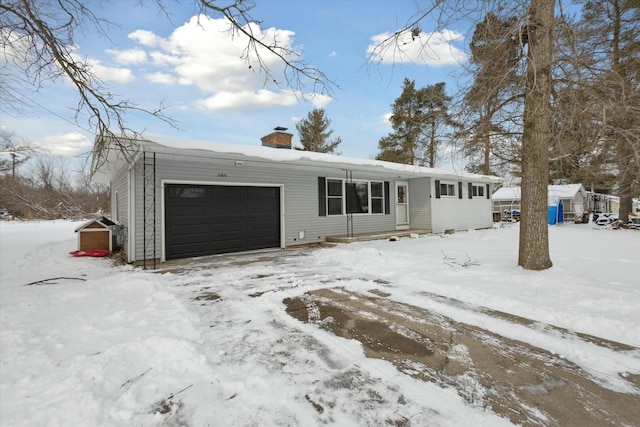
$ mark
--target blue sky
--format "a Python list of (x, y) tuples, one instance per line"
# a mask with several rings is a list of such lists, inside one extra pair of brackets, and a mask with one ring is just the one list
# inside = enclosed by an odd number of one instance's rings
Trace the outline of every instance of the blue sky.
[[(240, 38), (233, 39), (224, 30), (227, 24), (218, 19), (197, 21), (196, 1), (164, 2), (170, 15), (170, 20), (149, 1), (144, 8), (136, 1), (115, 0), (110, 3), (88, 3), (97, 15), (107, 17), (117, 25), (109, 28), (108, 38), (91, 31), (76, 34), (76, 54), (95, 63), (95, 72), (113, 92), (133, 101), (143, 108), (154, 109), (162, 102), (166, 107), (165, 114), (176, 120), (179, 131), (158, 120), (139, 114), (127, 116), (129, 126), (143, 132), (146, 137), (168, 136), (228, 143), (260, 145), (260, 138), (277, 126), (287, 127), (294, 135), (294, 145), (299, 145), (295, 124), (313, 108), (323, 107), (332, 122), (333, 136), (343, 138), (339, 150), (346, 156), (372, 159), (378, 152), (378, 141), (392, 130), (387, 120), (391, 105), (399, 95), (405, 77), (415, 80), (418, 88), (446, 80), (449, 94), (455, 91), (456, 74), (466, 62), (465, 52), (469, 42), (469, 29), (452, 26), (437, 34), (433, 22), (425, 21), (420, 26), (422, 33), (417, 41), (407, 40), (402, 57), (386, 52), (383, 58), (368, 59), (370, 49), (378, 40), (402, 27), (418, 10), (419, 2), (374, 0), (318, 1), (258, 0), (251, 14), (262, 22), (262, 30), (266, 37), (275, 37), (299, 51), (304, 61), (325, 73), (329, 80), (338, 83), (331, 96), (313, 96), (311, 86), (303, 88), (304, 96), (287, 87), (263, 86), (264, 78), (239, 58), (246, 43)], [(66, 81), (44, 86), (33, 98), (41, 108), (22, 108), (21, 115), (2, 112), (0, 126), (17, 136), (47, 149), (53, 154), (72, 156), (90, 151), (94, 136), (83, 118), (79, 117), (79, 126), (74, 123), (74, 110), (79, 98)], [(276, 76), (281, 65), (271, 61)], [(262, 58), (272, 61), (266, 53)]]

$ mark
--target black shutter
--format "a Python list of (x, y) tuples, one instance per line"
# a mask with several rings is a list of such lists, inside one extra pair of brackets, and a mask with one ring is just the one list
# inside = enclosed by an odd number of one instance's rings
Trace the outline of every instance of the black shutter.
[(390, 183), (386, 180), (384, 183), (384, 197), (385, 201), (384, 212), (386, 214), (390, 214)]
[(318, 177), (318, 200), (319, 212), (319, 216), (326, 216), (326, 177)]
[(490, 184), (486, 184), (486, 198), (489, 199), (490, 199)]
[(462, 191), (463, 186), (462, 182), (458, 182), (458, 198), (461, 199), (463, 198)]
[(473, 185), (472, 183), (468, 183), (468, 198), (471, 199), (473, 198), (472, 194), (473, 190)]
[(440, 180), (435, 180), (435, 196), (436, 198), (440, 198), (441, 197), (440, 188)]

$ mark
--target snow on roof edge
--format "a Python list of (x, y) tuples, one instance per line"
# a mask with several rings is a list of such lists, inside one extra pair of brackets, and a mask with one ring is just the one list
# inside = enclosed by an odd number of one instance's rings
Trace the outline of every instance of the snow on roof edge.
[(380, 167), (390, 171), (410, 174), (465, 178), (471, 180), (479, 180), (493, 182), (503, 182), (503, 178), (497, 176), (452, 172), (440, 169), (409, 165), (370, 159), (364, 159), (321, 153), (291, 149), (281, 149), (265, 147), (258, 145), (254, 146), (250, 145), (221, 143), (210, 141), (165, 137), (150, 137), (138, 142), (146, 146), (151, 147), (150, 143), (179, 150), (202, 150), (219, 153), (237, 154), (279, 162), (288, 162), (307, 161), (370, 167)]

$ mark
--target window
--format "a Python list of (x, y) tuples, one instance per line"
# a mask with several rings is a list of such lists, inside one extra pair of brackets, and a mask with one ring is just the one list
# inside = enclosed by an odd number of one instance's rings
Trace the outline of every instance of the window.
[(344, 184), (347, 189), (347, 213), (369, 213), (369, 182), (353, 182)]
[(384, 213), (384, 197), (383, 182), (371, 182), (371, 213), (378, 214)]
[(455, 185), (451, 183), (440, 183), (440, 195), (443, 196), (455, 196)]
[(472, 188), (472, 195), (475, 197), (484, 197), (484, 186), (480, 185), (473, 185)]
[(207, 198), (207, 187), (185, 186), (173, 186), (169, 188), (169, 198), (195, 199)]
[(382, 182), (358, 181), (348, 183), (341, 179), (326, 179), (326, 197), (327, 215), (343, 215), (344, 213), (361, 214), (385, 214), (385, 194), (389, 191), (384, 188), (386, 183)]
[(343, 185), (342, 180), (327, 179), (327, 199), (328, 215), (343, 215)]

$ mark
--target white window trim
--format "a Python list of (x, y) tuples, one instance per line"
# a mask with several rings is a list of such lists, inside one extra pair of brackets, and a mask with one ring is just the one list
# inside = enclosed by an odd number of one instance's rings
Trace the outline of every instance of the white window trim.
[(443, 194), (441, 189), (442, 187), (439, 189), (441, 198), (454, 198), (458, 196), (456, 193), (457, 191), (457, 184), (456, 182), (444, 181), (441, 180), (439, 184), (440, 184), (441, 187), (443, 184), (448, 186), (452, 186), (453, 190), (453, 194)]
[[(336, 217), (348, 215), (346, 201), (347, 194), (346, 187), (346, 178), (337, 178), (327, 177), (325, 184), (325, 193), (326, 215), (329, 217)], [(384, 180), (373, 180), (353, 179), (352, 183), (367, 183), (368, 208), (369, 212), (363, 213), (352, 213), (352, 215), (362, 216), (367, 215), (385, 215), (385, 199)], [(337, 198), (337, 196), (329, 196), (329, 181), (342, 181), (342, 214), (330, 214), (329, 211), (328, 201), (330, 197)], [(382, 184), (382, 197), (375, 197), (382, 200), (382, 210), (378, 213), (372, 213), (372, 200), (371, 183), (373, 182)]]
[(472, 182), (472, 197), (486, 197), (485, 190), (485, 185), (483, 184), (473, 184)]

